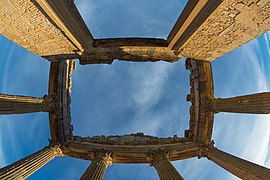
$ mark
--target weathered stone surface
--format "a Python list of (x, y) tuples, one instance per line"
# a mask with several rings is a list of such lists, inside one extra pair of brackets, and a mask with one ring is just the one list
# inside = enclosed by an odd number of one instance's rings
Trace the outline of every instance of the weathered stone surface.
[(0, 169), (0, 179), (2, 180), (15, 179), (25, 179), (45, 165), (52, 160), (57, 156), (63, 157), (62, 151), (58, 145), (54, 146), (48, 146), (39, 151), (24, 158), (10, 165)]
[(213, 104), (213, 109), (215, 113), (222, 112), (240, 113), (253, 114), (269, 114), (270, 112), (270, 94), (269, 92), (265, 92), (263, 93), (253, 94), (235, 97), (227, 98), (220, 98), (214, 99)]
[(62, 144), (66, 141), (72, 136), (72, 132), (73, 128), (71, 124), (70, 106), (71, 100), (71, 91), (72, 83), (71, 74), (74, 69), (75, 71), (75, 62), (72, 60), (65, 60), (67, 61), (53, 62), (51, 64), (50, 71), (49, 88), (48, 93), (49, 97), (53, 98), (55, 105), (56, 103), (55, 109), (49, 112), (50, 130), (53, 143), (54, 142)]
[(57, 26), (47, 16), (47, 15), (38, 5), (36, 1), (26, 0), (2, 0), (0, 3), (0, 33), (9, 39), (15, 42), (21, 46), (36, 54), (41, 56), (62, 55), (75, 55), (82, 50), (75, 46), (73, 42), (67, 37), (64, 31)]
[(75, 140), (79, 140), (82, 142), (87, 142), (100, 144), (115, 145), (144, 145), (167, 144), (179, 143), (186, 142), (187, 142), (191, 139), (187, 138), (180, 138), (176, 136), (178, 135), (174, 135), (174, 137), (165, 138), (161, 138), (147, 135), (145, 135), (142, 133), (138, 133), (134, 134), (121, 135), (113, 136), (101, 136), (85, 137), (73, 136), (72, 139)]
[(270, 169), (264, 167), (254, 163), (245, 160), (229, 154), (218, 149), (213, 147), (207, 147), (204, 151), (206, 157), (210, 160), (211, 160), (220, 166), (233, 174), (238, 177), (242, 179), (249, 180), (265, 180), (270, 179)]
[(31, 97), (27, 96), (21, 96), (2, 94), (0, 92), (0, 114), (20, 114), (24, 113), (41, 112), (45, 112), (49, 111), (53, 108), (53, 104), (50, 98), (46, 96), (44, 96), (44, 98)]
[(181, 53), (184, 56), (200, 60), (211, 61), (231, 51), (253, 39), (270, 29), (270, 2), (263, 0), (249, 0), (251, 1), (243, 0), (224, 0), (216, 9), (206, 20), (191, 36), (182, 46), (177, 48)]
[(85, 141), (80, 137), (75, 137), (75, 139), (72, 139), (65, 143), (62, 148), (65, 155), (77, 158), (88, 160), (93, 160), (95, 151), (103, 150), (107, 152), (113, 152), (113, 159), (114, 163), (134, 163), (132, 164), (141, 163), (150, 163), (149, 154), (152, 151), (156, 151), (160, 150), (165, 151), (169, 153), (169, 159), (173, 161), (175, 160), (179, 160), (198, 156), (199, 152), (199, 146), (193, 142), (187, 142), (168, 144), (162, 144), (164, 143), (156, 144), (139, 144), (131, 145), (133, 144), (119, 145), (93, 143)]
[(190, 70), (190, 84), (191, 88), (190, 90), (190, 94), (187, 99), (191, 101), (192, 104), (190, 108), (190, 122), (189, 137), (199, 144), (206, 144), (210, 143), (212, 134), (214, 115), (213, 111), (211, 109), (211, 101), (214, 97), (214, 90), (213, 83), (212, 70), (211, 63), (209, 62), (200, 61), (192, 59), (186, 59), (186, 69)]
[(148, 61), (152, 62), (161, 61), (159, 60), (170, 62), (174, 62), (180, 59), (183, 56), (177, 51), (172, 50), (167, 47), (166, 41), (160, 39), (142, 38), (126, 38), (124, 39), (118, 38), (114, 39), (102, 39), (94, 41), (94, 48), (88, 50), (84, 52), (80, 59), (80, 64), (99, 64), (103, 63), (110, 64), (116, 59), (120, 60), (138, 62), (148, 62)]

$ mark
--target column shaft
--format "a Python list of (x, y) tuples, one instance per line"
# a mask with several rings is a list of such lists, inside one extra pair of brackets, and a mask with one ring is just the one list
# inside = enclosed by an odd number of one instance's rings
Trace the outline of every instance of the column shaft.
[(48, 146), (43, 149), (20, 160), (12, 164), (0, 169), (0, 178), (1, 180), (10, 179), (25, 179), (42, 167), (50, 161), (55, 158), (56, 153), (54, 148)]
[(257, 114), (269, 114), (270, 112), (270, 94), (269, 92), (266, 92), (262, 93), (254, 94), (242, 96), (230, 98), (219, 98), (214, 100), (214, 110), (216, 113), (219, 112), (227, 112), (238, 113)]
[(50, 105), (48, 99), (49, 98), (40, 98), (25, 96), (19, 96), (3, 94), (0, 94), (0, 114), (20, 114), (25, 113), (40, 112), (44, 112), (49, 111), (49, 107)]
[(206, 153), (207, 158), (211, 160), (220, 166), (233, 174), (238, 177), (242, 179), (251, 180), (259, 180), (264, 179), (266, 180), (270, 179), (270, 169), (268, 169), (262, 166), (256, 164), (237, 157), (217, 149), (218, 148), (210, 148)]
[(90, 165), (84, 173), (81, 178), (81, 180), (102, 180), (103, 177), (105, 173), (107, 167), (111, 165), (112, 163), (112, 157), (111, 159), (110, 154), (103, 152), (101, 152), (95, 155), (97, 156), (95, 157)]
[(164, 153), (160, 152), (153, 152), (152, 154), (151, 152), (151, 156), (152, 162), (151, 160), (151, 165), (154, 166), (158, 173), (160, 180), (183, 180), (183, 178), (179, 173), (174, 167), (171, 163), (169, 159), (166, 157)]

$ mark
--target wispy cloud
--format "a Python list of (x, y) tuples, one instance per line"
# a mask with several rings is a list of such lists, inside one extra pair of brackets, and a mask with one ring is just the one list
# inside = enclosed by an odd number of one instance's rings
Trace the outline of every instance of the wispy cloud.
[[(7, 52), (9, 53), (1, 53), (1, 55), (0, 59), (2, 68), (1, 69), (1, 83), (2, 81), (0, 88), (2, 92), (6, 89), (8, 78), (8, 71), (9, 71), (12, 64), (11, 60), (12, 56), (12, 54), (14, 54), (15, 47), (16, 45), (14, 43), (10, 44), (7, 45), (7, 41), (1, 34), (0, 37), (0, 46), (3, 47), (2, 50)], [(4, 43), (5, 45), (5, 46), (3, 45)]]
[[(251, 159), (255, 162), (261, 165), (270, 167), (266, 164), (264, 164), (270, 160), (269, 158), (267, 161), (269, 149), (270, 131), (270, 115), (258, 115), (255, 120), (255, 122), (250, 134), (247, 138), (246, 142), (253, 142), (251, 143), (247, 143), (245, 147), (242, 152), (243, 157), (246, 157), (247, 159)], [(261, 48), (266, 48), (259, 45), (259, 40), (254, 40), (246, 50), (247, 55), (251, 60), (256, 72), (258, 77), (257, 90), (259, 92), (265, 91), (266, 92), (270, 91), (269, 85), (268, 87), (269, 81), (267, 75), (269, 72), (264, 72), (264, 67), (260, 66), (260, 61), (262, 61), (263, 56), (258, 57), (259, 52), (263, 52)], [(264, 55), (264, 57), (269, 57), (269, 40), (270, 42), (269, 31), (263, 35), (264, 37), (264, 41), (268, 50), (268, 54)]]
[[(81, 135), (90, 133), (96, 135), (101, 133), (110, 134), (117, 134), (141, 132), (151, 135), (171, 136), (174, 134), (183, 134), (184, 129), (188, 129), (188, 103), (183, 103), (189, 90), (188, 85), (188, 80), (180, 82), (180, 78), (183, 79), (188, 78), (188, 74), (185, 70), (184, 63), (180, 61), (174, 64), (164, 63), (147, 63), (143, 64), (139, 63), (117, 62), (110, 66), (100, 66), (95, 68), (87, 67), (79, 67), (73, 74), (74, 83), (72, 96), (74, 97), (72, 103), (72, 116), (76, 119), (81, 119), (73, 121), (75, 129)], [(88, 127), (93, 125), (97, 127), (95, 130), (91, 129), (91, 133)], [(91, 87), (86, 88), (85, 84), (91, 83)], [(179, 72), (176, 78), (173, 74)], [(82, 95), (85, 98), (75, 98)], [(78, 106), (82, 107), (80, 109), (76, 108)], [(180, 108), (184, 106), (184, 109)]]
[(266, 32), (263, 36), (264, 36), (264, 38), (266, 45), (266, 50), (268, 54), (268, 57), (270, 57), (270, 44), (269, 46), (270, 38), (270, 31)]
[(179, 1), (175, 0), (171, 0), (170, 3), (160, 0), (150, 0), (146, 4), (144, 0), (131, 1), (117, 0), (113, 2), (106, 0), (96, 2), (85, 0), (77, 0), (75, 2), (78, 8), (90, 30), (93, 34), (95, 38), (116, 37), (157, 37), (166, 38), (170, 31), (180, 14), (187, 0)]
[[(129, 74), (131, 74), (131, 78), (135, 79), (133, 83), (132, 82), (133, 89), (132, 87), (133, 92), (131, 92), (132, 96), (132, 99), (135, 106), (142, 107), (146, 108), (146, 112), (148, 109), (148, 107), (154, 106), (159, 100), (162, 89), (163, 91), (163, 86), (165, 81), (168, 80), (168, 72), (170, 68), (167, 64), (163, 63), (155, 63), (157, 64), (150, 65), (146, 65), (146, 66), (134, 69), (129, 69)], [(143, 79), (137, 79), (138, 77), (139, 77)], [(141, 76), (143, 73), (143, 77)]]
[(266, 166), (265, 162), (270, 161), (266, 159), (270, 157), (267, 157), (269, 149), (270, 128), (270, 115), (261, 115), (255, 119), (256, 123), (254, 124), (253, 128), (250, 133), (250, 137), (249, 135), (246, 140), (247, 143), (241, 153), (243, 158), (244, 157), (253, 161), (261, 165)]
[(97, 7), (97, 4), (92, 2), (93, 1), (85, 0), (75, 0), (75, 5), (76, 3), (77, 7), (79, 10), (82, 17), (88, 26), (89, 29), (91, 30), (92, 27), (90, 25), (92, 24), (92, 20), (94, 19), (96, 11), (95, 11)]

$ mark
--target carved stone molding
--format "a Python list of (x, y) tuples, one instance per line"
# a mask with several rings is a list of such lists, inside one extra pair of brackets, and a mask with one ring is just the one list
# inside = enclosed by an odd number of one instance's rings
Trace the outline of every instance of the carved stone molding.
[(207, 156), (209, 149), (215, 148), (214, 145), (215, 143), (213, 139), (209, 144), (203, 144), (199, 145), (199, 150), (198, 159), (205, 157), (207, 157)]
[(59, 144), (52, 146), (53, 151), (54, 155), (54, 156), (63, 157), (61, 158), (65, 157), (65, 156), (62, 151), (61, 146), (62, 145)]
[(104, 162), (107, 166), (111, 166), (113, 162), (112, 156), (112, 152), (109, 152), (102, 150), (101, 151), (97, 151), (95, 152), (95, 156), (94, 160), (98, 159), (99, 160)]

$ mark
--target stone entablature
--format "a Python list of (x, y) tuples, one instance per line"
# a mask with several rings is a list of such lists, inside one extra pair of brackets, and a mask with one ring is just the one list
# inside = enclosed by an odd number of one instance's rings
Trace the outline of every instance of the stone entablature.
[(180, 138), (176, 136), (178, 135), (174, 135), (174, 137), (162, 138), (146, 135), (145, 135), (142, 133), (138, 133), (134, 134), (121, 135), (113, 136), (103, 136), (105, 135), (100, 136), (86, 137), (74, 136), (70, 139), (82, 142), (87, 142), (100, 144), (115, 145), (152, 145), (167, 144), (180, 143), (184, 142), (188, 142), (191, 140), (188, 138)]
[(187, 101), (191, 101), (192, 104), (190, 108), (190, 128), (188, 132), (191, 139), (200, 144), (206, 144), (210, 143), (212, 134), (213, 123), (214, 117), (214, 113), (211, 108), (211, 101), (214, 97), (214, 92), (211, 62), (206, 62), (190, 59), (186, 59), (186, 69), (190, 71), (190, 93), (187, 97)]
[(174, 62), (180, 59), (183, 56), (179, 52), (172, 50), (168, 47), (167, 41), (163, 39), (151, 38), (111, 38), (107, 39), (95, 39), (93, 43), (93, 48), (88, 50), (81, 56), (80, 60), (80, 64), (84, 65), (85, 64), (98, 64), (102, 63), (111, 64), (115, 59), (120, 60), (131, 61), (144, 62), (151, 61), (153, 62), (161, 60), (168, 62)]
[(37, 7), (40, 7), (42, 11), (44, 11), (51, 21), (53, 21), (56, 25), (69, 40), (80, 50), (79, 54), (85, 50), (85, 49), (89, 49), (93, 47), (92, 46), (94, 39), (87, 27), (85, 23), (77, 9), (76, 4), (75, 6), (74, 0), (35, 0), (36, 4), (37, 2)]
[(55, 24), (48, 19), (46, 14), (43, 13), (42, 9), (39, 9), (36, 1), (26, 0), (4, 0), (0, 2), (0, 33), (9, 39), (15, 42), (21, 46), (36, 54), (40, 56), (71, 54), (74, 55), (81, 50), (73, 44), (73, 42), (68, 39), (61, 29), (55, 26)]
[(51, 63), (49, 85), (48, 96), (53, 98), (56, 105), (55, 110), (50, 112), (49, 115), (50, 125), (51, 137), (53, 142), (62, 144), (69, 139), (72, 135), (73, 127), (71, 124), (70, 108), (71, 98), (71, 89), (72, 83), (71, 74), (74, 69), (75, 71), (75, 62), (72, 60), (65, 60), (67, 61), (53, 62)]
[(111, 64), (115, 59), (120, 60), (130, 61), (141, 62), (154, 62), (159, 61), (174, 62), (178, 60), (182, 57), (181, 53), (178, 52), (170, 49), (168, 47), (142, 46), (134, 46), (131, 44), (125, 46), (105, 47), (97, 47), (87, 50), (80, 58), (80, 64), (84, 65), (87, 64), (102, 64), (100, 63)]
[(63, 153), (67, 156), (88, 160), (93, 160), (95, 152), (101, 150), (114, 153), (112, 154), (114, 164), (115, 163), (149, 163), (150, 161), (149, 157), (149, 153), (153, 151), (157, 151), (162, 150), (160, 151), (168, 152), (170, 160), (179, 160), (198, 156), (199, 150), (199, 146), (193, 142), (186, 142), (170, 144), (157, 144), (149, 145), (151, 144), (129, 145), (116, 145), (104, 144), (85, 142), (75, 139), (77, 140), (72, 140), (65, 142), (62, 147)]
[(182, 55), (188, 57), (200, 60), (204, 60), (211, 61), (235, 49), (260, 35), (264, 33), (270, 29), (270, 1), (264, 0), (208, 0), (213, 2), (220, 1), (220, 4), (210, 16), (206, 20), (179, 49)]
[(5, 0), (0, 3), (0, 32), (6, 37), (24, 47), (32, 52), (45, 58), (51, 61), (79, 58), (81, 64), (89, 64), (112, 63), (114, 59), (143, 62), (149, 61), (153, 62), (161, 60), (172, 62), (179, 60), (183, 56), (205, 61), (211, 61), (238, 47), (260, 35), (270, 29), (270, 2), (265, 0), (253, 0), (249, 1), (243, 0), (234, 1), (230, 0), (211, 0), (189, 1), (186, 6), (169, 35), (167, 39), (135, 38), (125, 38), (105, 39), (95, 40), (89, 31), (72, 0), (33, 0), (17, 1)]

